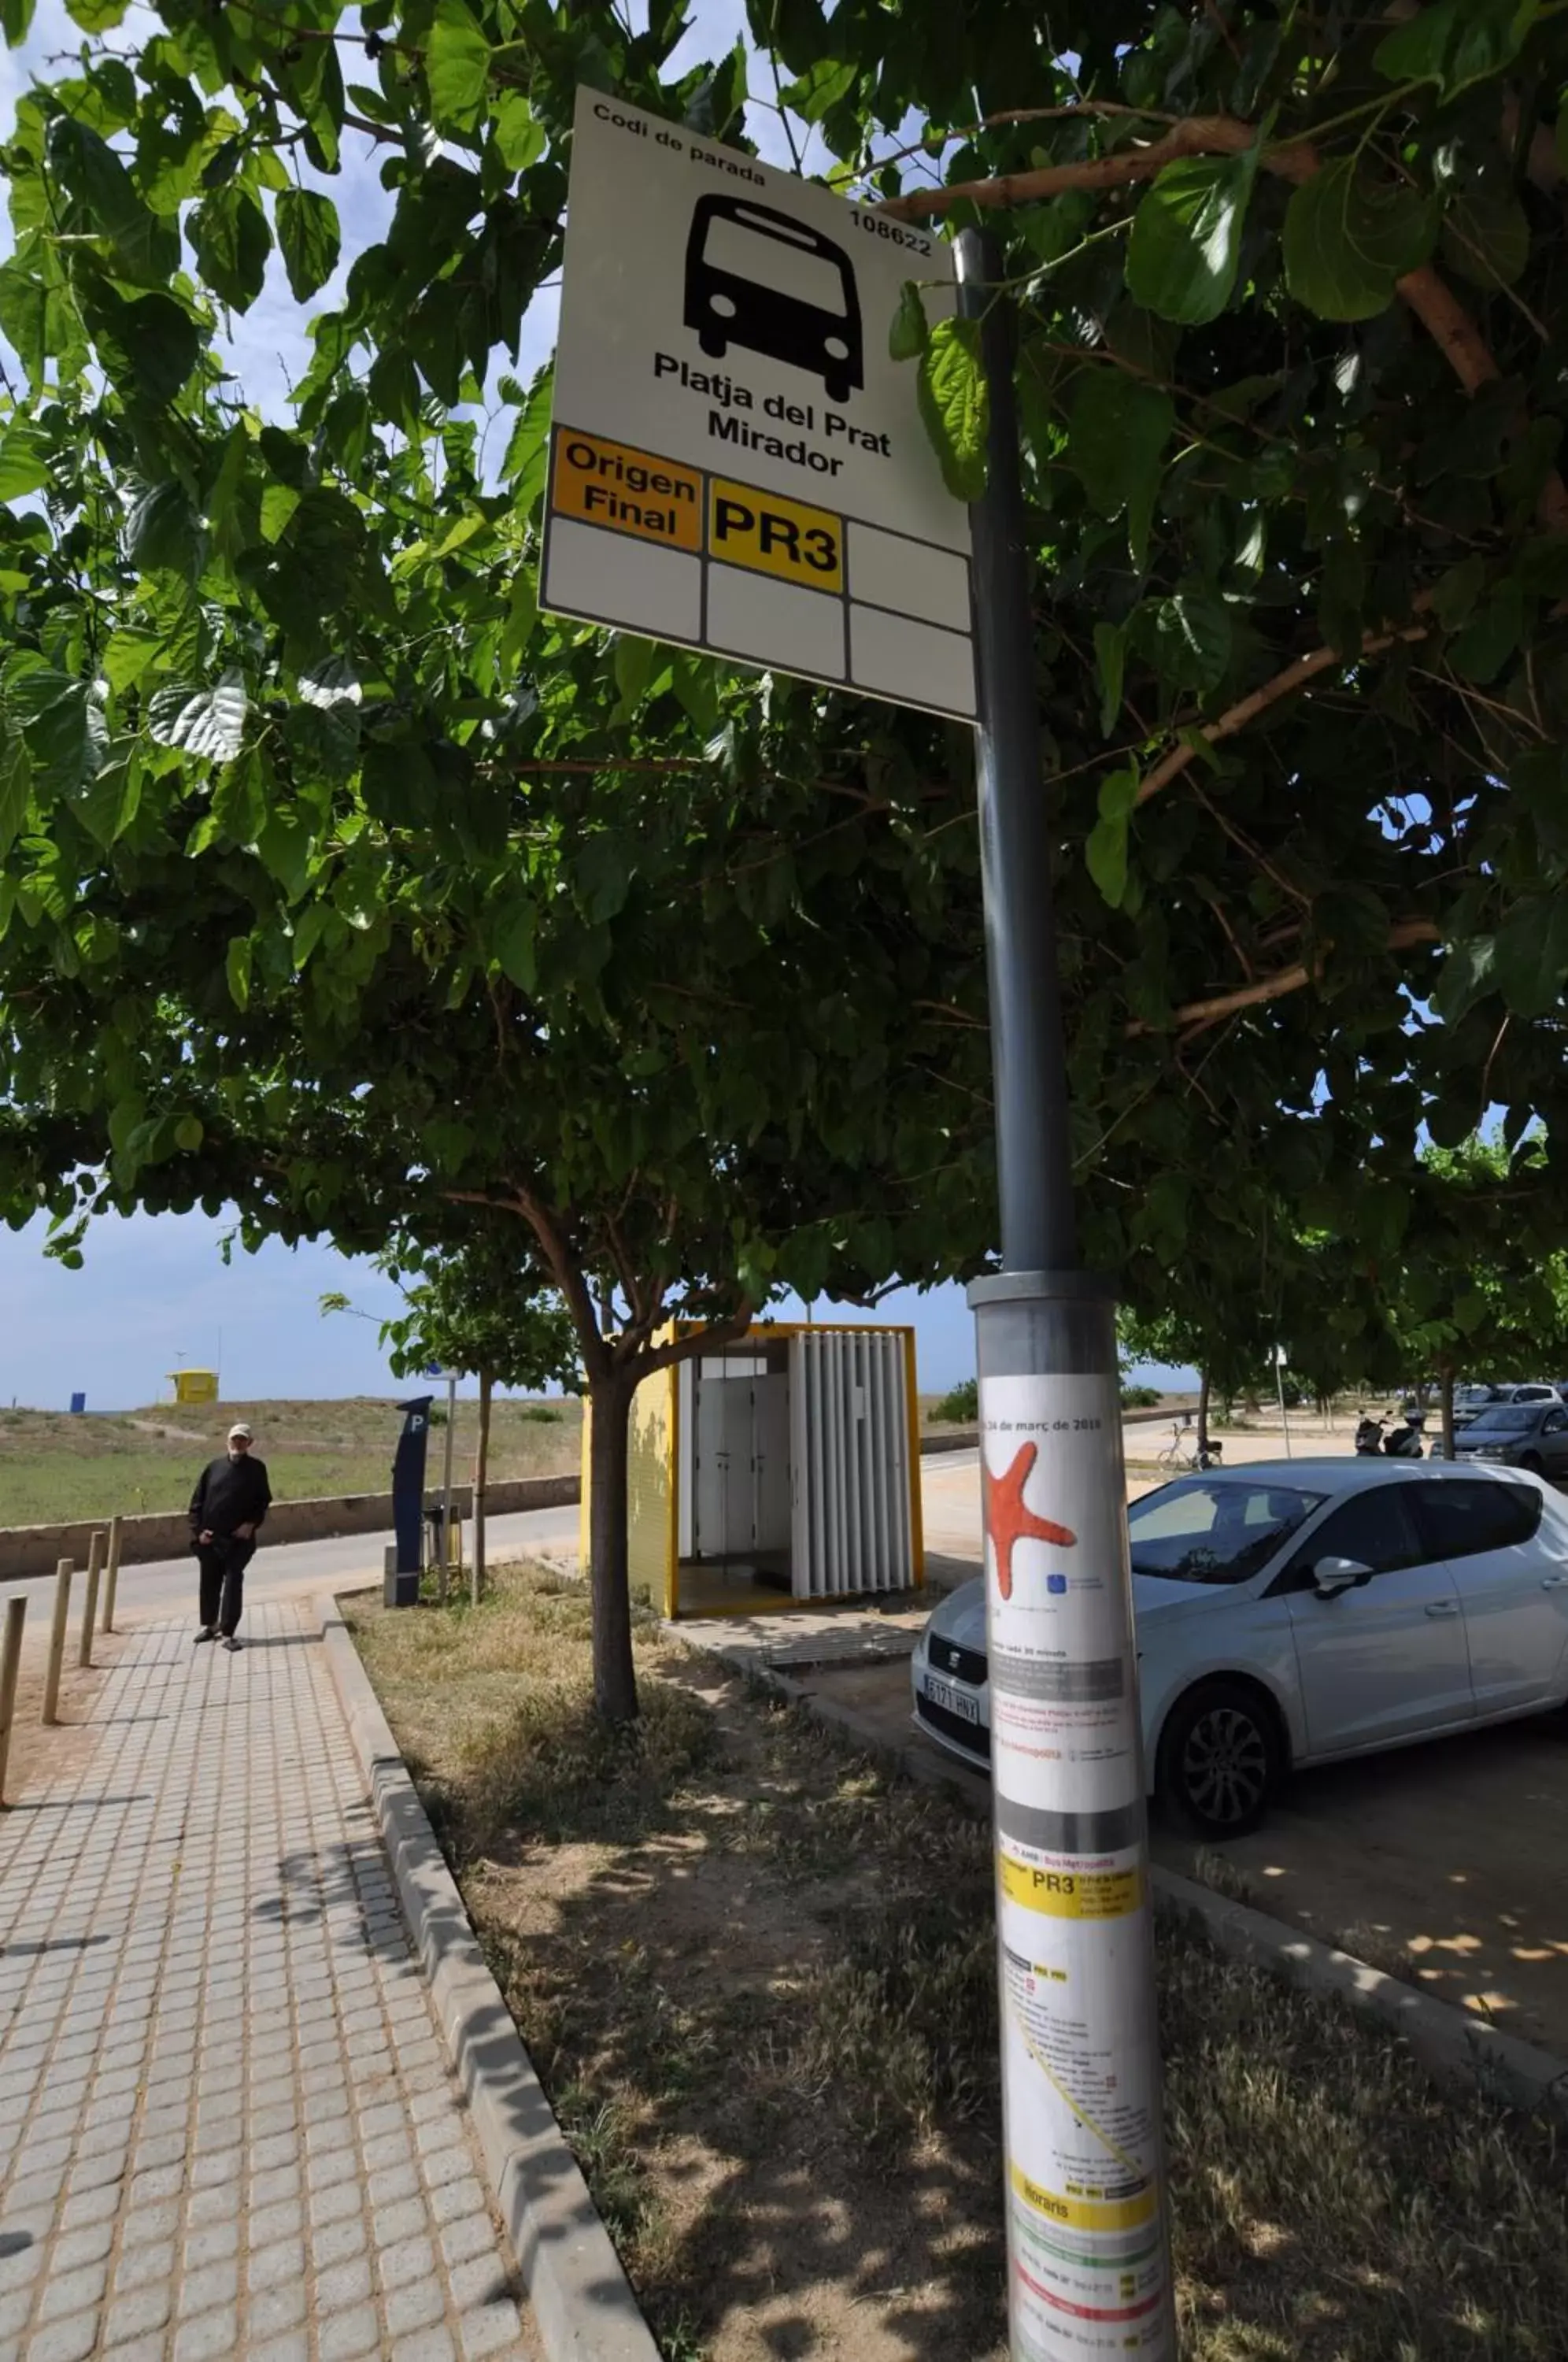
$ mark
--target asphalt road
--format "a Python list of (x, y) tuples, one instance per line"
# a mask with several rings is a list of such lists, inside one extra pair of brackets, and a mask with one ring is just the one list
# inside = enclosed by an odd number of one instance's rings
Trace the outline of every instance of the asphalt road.
[[(284, 1600), (328, 1588), (353, 1587), (354, 1577), (371, 1584), (381, 1581), (386, 1545), (394, 1539), (390, 1531), (259, 1548), (246, 1574), (246, 1601)], [(187, 1609), (195, 1615), (196, 1571), (193, 1556), (121, 1568), (116, 1595), (116, 1625)], [(547, 1546), (575, 1545), (579, 1531), (579, 1508), (571, 1506), (492, 1518), (487, 1521), (487, 1553), (492, 1558)], [(25, 1594), (30, 1600), (28, 1626), (35, 1624), (45, 1592), (52, 1588), (52, 1574), (17, 1580), (0, 1586), (0, 1598)], [(73, 1590), (73, 1609), (77, 1609), (83, 1576), (79, 1568)]]

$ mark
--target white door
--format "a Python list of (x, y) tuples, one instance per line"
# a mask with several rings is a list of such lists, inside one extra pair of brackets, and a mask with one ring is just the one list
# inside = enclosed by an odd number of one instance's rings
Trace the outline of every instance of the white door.
[(1558, 1506), (1528, 1483), (1476, 1476), (1423, 1483), (1409, 1487), (1426, 1548), (1446, 1559), (1463, 1603), (1476, 1711), (1482, 1716), (1561, 1701), (1568, 1688), (1568, 1524)]
[(777, 1553), (789, 1551), (790, 1540), (790, 1380), (780, 1373), (756, 1378), (752, 1387), (755, 1487), (754, 1548), (760, 1552)]
[[(1274, 1588), (1286, 1593), (1299, 1672), (1309, 1752), (1314, 1756), (1375, 1746), (1384, 1741), (1463, 1724), (1474, 1716), (1464, 1622), (1453, 1573), (1445, 1562), (1427, 1561), (1400, 1483), (1368, 1487), (1347, 1499), (1305, 1539)], [(1354, 1561), (1371, 1571), (1364, 1582), (1326, 1600), (1313, 1587), (1311, 1568), (1328, 1557)]]
[(749, 1555), (755, 1548), (756, 1515), (751, 1364), (727, 1363), (715, 1355), (700, 1363), (696, 1383), (696, 1439), (694, 1554), (698, 1559), (726, 1562)]

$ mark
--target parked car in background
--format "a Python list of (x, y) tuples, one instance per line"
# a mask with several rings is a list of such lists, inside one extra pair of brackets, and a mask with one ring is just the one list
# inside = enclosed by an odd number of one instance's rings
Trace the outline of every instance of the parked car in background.
[(1459, 1458), (1500, 1462), (1558, 1480), (1568, 1475), (1568, 1409), (1555, 1389), (1518, 1389), (1509, 1401), (1489, 1406), (1456, 1437), (1455, 1451)]
[(1502, 1390), (1506, 1401), (1514, 1404), (1521, 1404), (1562, 1401), (1562, 1391), (1556, 1385), (1546, 1382), (1528, 1382), (1511, 1385)]
[[(1375, 1751), (1568, 1705), (1568, 1506), (1536, 1476), (1483, 1463), (1345, 1459), (1272, 1461), (1184, 1476), (1141, 1497), (1129, 1512), (1143, 1727), (1150, 1791), (1168, 1811), (1210, 1838), (1239, 1835), (1255, 1826), (1290, 1769)], [(911, 1661), (914, 1720), (928, 1738), (974, 1764), (989, 1762), (990, 1712), (984, 1577), (955, 1590), (929, 1617)], [(1034, 1546), (1021, 1545), (1015, 1582), (1028, 1583)]]
[(1468, 1425), (1492, 1405), (1507, 1398), (1508, 1389), (1505, 1386), (1477, 1383), (1456, 1386), (1454, 1394), (1453, 1417), (1456, 1430)]

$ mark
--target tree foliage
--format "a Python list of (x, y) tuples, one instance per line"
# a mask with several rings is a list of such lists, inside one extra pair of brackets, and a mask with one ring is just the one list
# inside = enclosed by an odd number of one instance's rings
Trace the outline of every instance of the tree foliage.
[[(4, 153), (16, 249), (0, 270), (0, 328), (17, 361), (0, 421), (0, 1198), (15, 1220), (48, 1203), (69, 1253), (83, 1210), (237, 1202), (248, 1234), (323, 1232), (375, 1252), (401, 1234), (447, 1251), (500, 1209), (569, 1305), (590, 1385), (622, 1405), (676, 1312), (734, 1326), (779, 1286), (852, 1296), (976, 1267), (992, 1248), (988, 1089), (968, 749), (946, 725), (539, 617), (534, 582), (549, 386), (511, 376), (529, 306), (559, 264), (573, 91), (584, 80), (737, 146), (756, 128), (745, 50), (678, 68), (680, 12), (657, 0), (636, 31), (604, 0), (319, 0), (120, 12), (78, 0), (82, 56), (21, 98)], [(992, 224), (1022, 323), (1018, 374), (1086, 1243), (1148, 1313), (1228, 1297), (1277, 1323), (1319, 1239), (1342, 1262), (1345, 1320), (1368, 1322), (1367, 1278), (1413, 1242), (1419, 1145), (1459, 1146), (1494, 1105), (1535, 1200), (1561, 1202), (1568, 952), (1562, 194), (1555, 99), (1568, 82), (1568, 25), (1537, 2), (1315, 12), (1104, 0), (1043, 20), (1024, 1), (752, 0), (751, 38), (814, 168), (898, 217)], [(912, 368), (952, 483), (975, 489), (985, 419), (972, 335), (928, 318), (918, 285), (882, 328)], [(231, 318), (283, 286), (310, 314), (311, 353), (286, 420), (260, 415), (223, 358)], [(391, 203), (384, 232), (346, 258), (337, 191), (374, 170)]]

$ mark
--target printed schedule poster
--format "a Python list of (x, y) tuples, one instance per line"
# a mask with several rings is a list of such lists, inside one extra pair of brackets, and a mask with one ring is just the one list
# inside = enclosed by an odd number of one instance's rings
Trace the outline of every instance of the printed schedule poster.
[(905, 281), (922, 282), (932, 321), (954, 309), (954, 259), (945, 241), (585, 87), (575, 113), (540, 600), (551, 611), (969, 721), (975, 716), (968, 507), (948, 492), (918, 412), (916, 364), (891, 359), (888, 337)]

